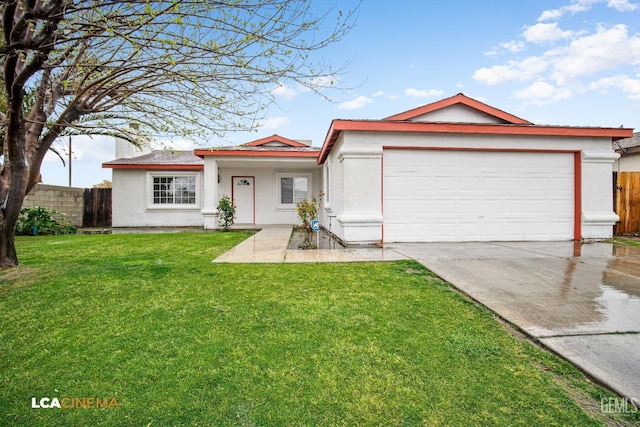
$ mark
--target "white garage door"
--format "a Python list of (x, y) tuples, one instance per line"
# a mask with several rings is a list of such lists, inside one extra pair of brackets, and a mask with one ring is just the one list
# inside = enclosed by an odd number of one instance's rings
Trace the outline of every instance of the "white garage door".
[(571, 240), (574, 236), (574, 155), (569, 153), (511, 152), (384, 149), (384, 167), (384, 237), (384, 242), (503, 241), (544, 240)]

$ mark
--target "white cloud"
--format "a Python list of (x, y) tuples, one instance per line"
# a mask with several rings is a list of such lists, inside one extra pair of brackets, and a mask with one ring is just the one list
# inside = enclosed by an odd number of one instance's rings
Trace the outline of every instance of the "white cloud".
[(391, 100), (395, 100), (399, 98), (397, 95), (389, 94), (388, 94), (382, 90), (380, 90), (371, 95), (374, 97), (384, 97)]
[(366, 96), (360, 96), (352, 100), (343, 103), (337, 108), (341, 109), (352, 110), (364, 108), (367, 105), (374, 101)]
[(511, 41), (504, 43), (500, 43), (500, 47), (512, 53), (517, 53), (523, 50), (525, 46), (524, 42), (520, 41)]
[(537, 81), (526, 88), (515, 93), (515, 97), (519, 99), (527, 100), (536, 105), (542, 105), (550, 102), (568, 98), (572, 95), (572, 91), (566, 88), (558, 88), (546, 82), (541, 81)]
[(629, 98), (636, 100), (640, 100), (640, 78), (631, 78), (625, 75), (615, 75), (617, 76), (603, 78), (590, 84), (589, 88), (593, 90), (597, 90), (603, 93), (608, 93), (608, 88), (616, 88), (626, 93)]
[(516, 79), (518, 76), (516, 70), (508, 65), (498, 65), (487, 68), (482, 68), (475, 71), (472, 78), (487, 85), (494, 85)]
[(274, 117), (267, 118), (263, 120), (258, 124), (264, 129), (277, 129), (290, 123), (290, 119), (287, 117), (280, 116)]
[(568, 30), (564, 31), (560, 29), (557, 23), (540, 23), (529, 27), (525, 27), (523, 34), (526, 40), (533, 43), (540, 43), (570, 38), (574, 33)]
[(275, 95), (289, 100), (295, 98), (299, 93), (299, 91), (293, 88), (288, 87), (286, 84), (282, 83), (283, 84), (278, 84), (275, 88), (270, 91)]
[(555, 9), (551, 10), (548, 10), (544, 11), (538, 19), (538, 22), (542, 22), (548, 20), (554, 20), (559, 18), (563, 15), (563, 11), (560, 9)]
[(593, 4), (604, 1), (602, 0), (572, 0), (572, 2), (570, 5), (564, 6), (558, 9), (554, 9), (546, 10), (542, 13), (538, 19), (538, 22), (542, 22), (548, 20), (556, 20), (560, 18), (566, 13), (577, 14), (575, 13), (585, 12), (590, 10)]
[(633, 3), (629, 3), (629, 1), (627, 0), (609, 0), (607, 6), (616, 10), (620, 12), (627, 12), (636, 10), (638, 8), (638, 4)]
[(620, 24), (610, 28), (599, 27), (596, 33), (573, 40), (568, 46), (549, 51), (545, 54), (553, 59), (554, 69), (552, 76), (560, 85), (582, 76), (588, 76), (600, 71), (611, 70), (623, 65), (640, 64), (640, 35), (629, 36), (625, 25)]
[(531, 80), (537, 77), (547, 69), (549, 64), (545, 58), (533, 56), (526, 58), (522, 61), (509, 61), (504, 65), (499, 65), (488, 68), (482, 68), (475, 71), (473, 78), (478, 81), (490, 85), (494, 85), (508, 81), (514, 80), (525, 81)]
[(429, 90), (420, 90), (412, 88), (409, 88), (405, 90), (405, 95), (416, 98), (425, 98), (429, 97), (440, 96), (444, 94), (445, 93), (441, 90), (437, 90), (433, 89)]
[(583, 0), (581, 1), (579, 0), (578, 3), (567, 6), (564, 9), (569, 12), (573, 14), (589, 11), (591, 8), (592, 4), (597, 3), (602, 0)]
[[(85, 161), (95, 161), (104, 162), (115, 158), (115, 141), (113, 137), (97, 135), (95, 136), (88, 136), (82, 135), (72, 137), (72, 160)], [(63, 137), (56, 140), (53, 146), (62, 156), (68, 163), (68, 153), (69, 137)], [(50, 151), (45, 157), (44, 162), (51, 163), (58, 163), (62, 164), (60, 158)]]
[(493, 47), (492, 50), (484, 53), (487, 56), (497, 56), (505, 52), (513, 53), (517, 53), (525, 49), (525, 43), (522, 41), (513, 41), (501, 43), (496, 47)]
[[(567, 43), (558, 47), (543, 52), (538, 56), (528, 57), (521, 61), (511, 60), (503, 64), (477, 69), (473, 75), (475, 80), (488, 85), (494, 85), (510, 81), (528, 82), (553, 80), (558, 88), (569, 85), (573, 88), (577, 85), (589, 85), (579, 80), (597, 73), (615, 70), (627, 66), (640, 64), (640, 34), (629, 35), (626, 25), (620, 24), (609, 28), (601, 26), (597, 28), (595, 33), (578, 36)], [(553, 99), (561, 99), (554, 95)], [(544, 86), (538, 85), (538, 90)], [(571, 89), (568, 93), (575, 92)]]
[[(500, 44), (500, 49), (494, 48), (487, 54), (494, 57), (511, 53), (516, 54), (526, 48), (536, 54), (523, 59), (519, 58), (506, 59), (494, 65), (476, 69), (472, 77), (477, 81), (489, 85), (496, 85), (508, 82), (525, 84), (515, 89), (514, 96), (532, 103), (541, 104), (568, 98), (586, 88), (602, 91), (621, 90), (633, 99), (640, 99), (640, 75), (633, 77), (640, 63), (640, 33), (624, 24), (610, 25), (596, 24), (588, 31), (583, 28), (594, 20), (583, 20), (579, 27), (567, 28), (554, 21), (566, 15), (588, 11), (598, 4), (602, 8), (606, 7), (625, 12), (640, 10), (640, 1), (635, 0), (570, 0), (559, 8), (546, 10), (541, 14), (536, 24), (523, 27), (522, 36), (527, 45), (513, 42)], [(544, 43), (552, 43), (552, 48), (544, 48)]]
[(562, 7), (558, 9), (552, 9), (543, 11), (537, 21), (540, 22), (551, 20), (557, 20), (567, 13), (574, 14), (589, 11), (594, 4), (607, 2), (606, 6), (614, 9), (620, 12), (629, 12), (638, 9), (639, 5), (635, 3), (631, 3), (627, 0), (572, 0), (571, 4)]

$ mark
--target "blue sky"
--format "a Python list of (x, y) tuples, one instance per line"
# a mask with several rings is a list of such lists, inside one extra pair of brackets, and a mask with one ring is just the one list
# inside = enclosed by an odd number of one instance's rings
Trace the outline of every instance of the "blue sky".
[[(239, 144), (276, 133), (292, 139), (311, 139), (316, 147), (321, 145), (332, 119), (379, 119), (462, 92), (466, 95), (538, 124), (617, 127), (622, 125), (640, 130), (640, 1), (625, 0), (449, 0), (445, 2), (363, 0), (356, 25), (346, 38), (321, 53), (322, 58), (338, 65), (348, 62), (347, 72), (333, 78), (343, 90), (328, 89), (323, 92), (331, 101), (325, 99), (289, 82), (273, 88), (277, 101), (266, 113), (266, 118), (256, 132), (230, 134), (226, 140), (212, 138), (206, 146)], [(111, 177), (111, 170), (101, 168), (101, 163), (114, 158), (114, 142), (108, 138), (97, 137), (92, 140), (74, 137), (73, 186), (89, 187)], [(68, 185), (68, 171), (56, 156), (47, 155), (42, 170), (44, 184)], [(177, 144), (177, 148), (190, 149), (195, 145), (187, 140)], [(348, 8), (354, 1), (339, 1), (340, 7)], [(325, 1), (317, 1), (318, 6), (324, 7)], [(66, 139), (58, 147), (67, 147)]]

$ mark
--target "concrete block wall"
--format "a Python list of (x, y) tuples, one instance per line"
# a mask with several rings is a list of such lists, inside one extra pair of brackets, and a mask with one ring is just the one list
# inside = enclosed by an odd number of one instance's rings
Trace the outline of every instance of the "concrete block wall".
[(66, 214), (66, 219), (73, 225), (77, 227), (82, 227), (83, 223), (84, 207), (84, 188), (80, 188), (38, 184), (25, 198), (22, 208), (38, 206), (54, 209), (62, 212)]

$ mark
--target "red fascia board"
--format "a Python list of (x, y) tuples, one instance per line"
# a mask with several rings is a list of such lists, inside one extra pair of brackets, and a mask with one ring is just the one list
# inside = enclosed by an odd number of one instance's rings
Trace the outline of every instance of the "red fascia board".
[(267, 143), (274, 142), (279, 142), (295, 147), (302, 147), (306, 146), (306, 145), (297, 141), (293, 140), (274, 134), (274, 135), (259, 139), (245, 144), (247, 146), (260, 146)]
[(328, 131), (321, 149), (320, 153), (318, 157), (318, 164), (323, 164), (336, 142), (341, 132), (338, 126), (336, 126), (336, 122), (343, 122), (340, 120), (333, 120)]
[(120, 169), (157, 170), (203, 170), (205, 165), (186, 165), (182, 164), (178, 165), (162, 164), (102, 164), (102, 168)]
[(249, 157), (293, 157), (316, 158), (318, 157), (319, 152), (315, 151), (262, 151), (240, 150), (210, 150), (205, 149), (201, 150), (194, 150), (194, 155), (201, 157), (207, 156), (226, 157), (232, 156)]
[(513, 124), (533, 124), (528, 121), (501, 110), (468, 97), (463, 94), (457, 94), (457, 95), (426, 105), (388, 117), (382, 120), (407, 120), (441, 109), (457, 104), (462, 104), (482, 112)]
[(318, 159), (318, 163), (322, 165), (342, 131), (394, 132), (427, 133), (487, 134), (494, 135), (541, 136), (578, 137), (607, 137), (613, 140), (631, 137), (634, 129), (627, 128), (564, 127), (560, 126), (528, 125), (493, 124), (448, 123), (432, 122), (371, 121), (334, 120), (331, 125)]

